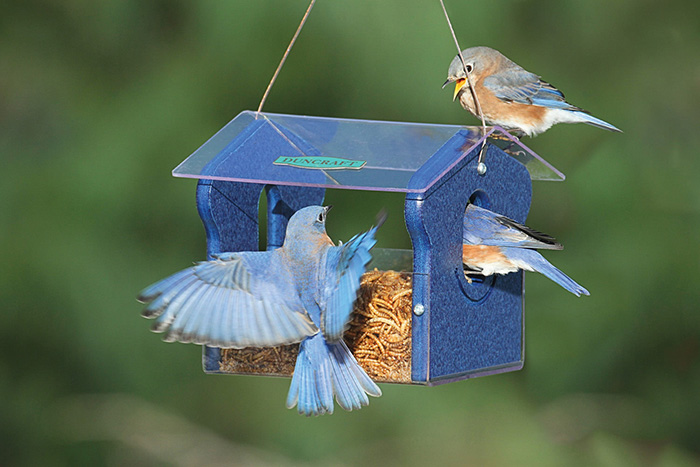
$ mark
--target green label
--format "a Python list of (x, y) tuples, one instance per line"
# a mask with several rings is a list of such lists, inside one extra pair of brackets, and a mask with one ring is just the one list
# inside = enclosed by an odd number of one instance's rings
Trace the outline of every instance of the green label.
[(301, 168), (316, 169), (361, 169), (366, 163), (366, 161), (356, 160), (350, 160), (339, 158), (319, 156), (300, 156), (296, 157), (286, 156), (280, 156), (273, 163), (277, 165), (287, 165)]

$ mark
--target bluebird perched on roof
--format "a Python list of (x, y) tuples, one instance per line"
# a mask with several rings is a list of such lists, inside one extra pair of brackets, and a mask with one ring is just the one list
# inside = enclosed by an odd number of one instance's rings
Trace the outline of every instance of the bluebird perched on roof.
[(518, 223), (511, 219), (470, 203), (466, 209), (463, 224), (463, 236), (462, 259), (466, 274), (479, 274), (485, 276), (495, 274), (507, 274), (521, 269), (541, 273), (575, 295), (589, 295), (589, 292), (551, 264), (534, 249), (546, 249), (559, 250), (563, 248), (554, 238)]
[(149, 305), (143, 310), (143, 316), (156, 319), (153, 328), (154, 332), (167, 332), (163, 340), (195, 343), (223, 348), (265, 347), (301, 342), (287, 400), (287, 408), (297, 406), (299, 413), (309, 416), (333, 412), (333, 395), (341, 407), (347, 410), (357, 409), (369, 404), (367, 395), (380, 396), (382, 392), (359, 365), (342, 339), (343, 333), (348, 325), (365, 266), (372, 259), (369, 252), (376, 242), (375, 235), (379, 225), (354, 237), (343, 246), (335, 246), (325, 231), (326, 216), (330, 207), (310, 206), (297, 211), (289, 221), (283, 246), (272, 251), (223, 253), (164, 279), (141, 292), (139, 300)]
[(458, 54), (451, 63), (448, 72), (448, 77), (443, 87), (452, 82), (456, 82), (453, 100), (458, 97), (461, 105), (475, 116), (479, 116), (467, 79), (465, 67), (473, 84), (485, 121), (509, 129), (516, 129), (530, 136), (534, 136), (545, 131), (557, 123), (584, 123), (612, 131), (621, 132), (618, 128), (591, 115), (587, 111), (566, 102), (563, 93), (550, 84), (540, 79), (538, 75), (529, 72), (513, 62), (496, 50), (486, 47), (474, 47), (462, 51), (464, 66)]

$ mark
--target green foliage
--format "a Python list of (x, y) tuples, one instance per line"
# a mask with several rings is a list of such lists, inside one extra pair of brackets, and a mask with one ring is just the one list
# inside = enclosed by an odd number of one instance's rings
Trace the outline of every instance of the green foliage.
[[(194, 182), (172, 178), (169, 171), (240, 111), (255, 108), (308, 3), (300, 0), (204, 2), (111, 0), (96, 2), (8, 2), (0, 8), (0, 154), (4, 176), (0, 186), (0, 399), (0, 457), (5, 465), (269, 463), (543, 465), (692, 465), (700, 452), (700, 273), (700, 147), (698, 107), (700, 100), (700, 34), (692, 1), (536, 1), (446, 2), (462, 46), (490, 45), (564, 90), (569, 100), (626, 131), (616, 135), (582, 125), (561, 125), (526, 143), (568, 175), (565, 183), (536, 182), (529, 225), (557, 236), (567, 249), (545, 255), (592, 292), (578, 300), (541, 276), (527, 275), (526, 368), (521, 372), (428, 388), (384, 385), (384, 396), (360, 411), (307, 420), (284, 408), (287, 379), (207, 376), (201, 373), (199, 346), (163, 344), (149, 329), (134, 298), (141, 288), (205, 256), (205, 238), (194, 204)], [(438, 2), (318, 1), (265, 106), (271, 112), (438, 123), (477, 123), (440, 87), (455, 51)], [(329, 194), (337, 208), (329, 219), (331, 237), (344, 240), (370, 224), (384, 199), (345, 191)], [(390, 219), (379, 240), (407, 247), (401, 219)]]

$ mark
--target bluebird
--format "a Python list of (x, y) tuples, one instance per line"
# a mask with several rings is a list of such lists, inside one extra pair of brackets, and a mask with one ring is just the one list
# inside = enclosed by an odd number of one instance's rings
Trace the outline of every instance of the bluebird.
[(378, 397), (382, 392), (360, 366), (341, 337), (349, 324), (353, 306), (366, 265), (371, 259), (370, 250), (376, 242), (375, 235), (382, 221), (368, 231), (354, 237), (344, 245), (335, 246), (325, 231), (326, 214), (331, 207), (309, 206), (297, 211), (289, 221), (283, 247), (271, 251), (222, 253), (160, 281), (141, 292), (138, 300), (148, 304), (142, 315), (154, 319), (153, 331), (166, 333), (164, 340), (198, 344), (224, 348), (267, 347), (301, 342), (287, 399), (287, 408), (293, 408), (296, 404), (299, 413), (309, 416), (333, 412), (333, 396), (344, 410), (358, 409), (369, 404), (368, 395)]
[(462, 259), (466, 274), (478, 274), (486, 276), (494, 274), (506, 274), (520, 270), (539, 272), (577, 296), (590, 295), (589, 292), (547, 261), (536, 249), (544, 249), (559, 250), (563, 248), (554, 238), (518, 223), (511, 219), (470, 203), (464, 213)]
[(474, 47), (462, 51), (464, 66), (458, 54), (451, 63), (448, 72), (448, 77), (442, 88), (455, 81), (453, 100), (459, 97), (460, 104), (475, 116), (479, 116), (464, 70), (465, 66), (474, 87), (485, 121), (504, 128), (518, 130), (530, 136), (534, 136), (545, 131), (557, 123), (584, 123), (612, 131), (621, 132), (618, 128), (591, 115), (587, 111), (566, 102), (563, 93), (550, 84), (540, 79), (538, 75), (529, 72), (513, 62), (496, 50), (486, 47)]

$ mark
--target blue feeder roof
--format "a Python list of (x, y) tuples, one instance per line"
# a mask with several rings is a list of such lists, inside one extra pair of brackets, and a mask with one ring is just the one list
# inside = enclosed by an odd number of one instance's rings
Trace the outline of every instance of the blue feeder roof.
[[(482, 142), (481, 127), (345, 119), (288, 115), (243, 111), (172, 171), (174, 176), (181, 177), (270, 184), (419, 193), (426, 191), (452, 167)], [(533, 180), (564, 180), (564, 175), (500, 127), (487, 128), (487, 139), (526, 166)], [(454, 154), (433, 158), (429, 169), (413, 177), (452, 137), (465, 141)]]

